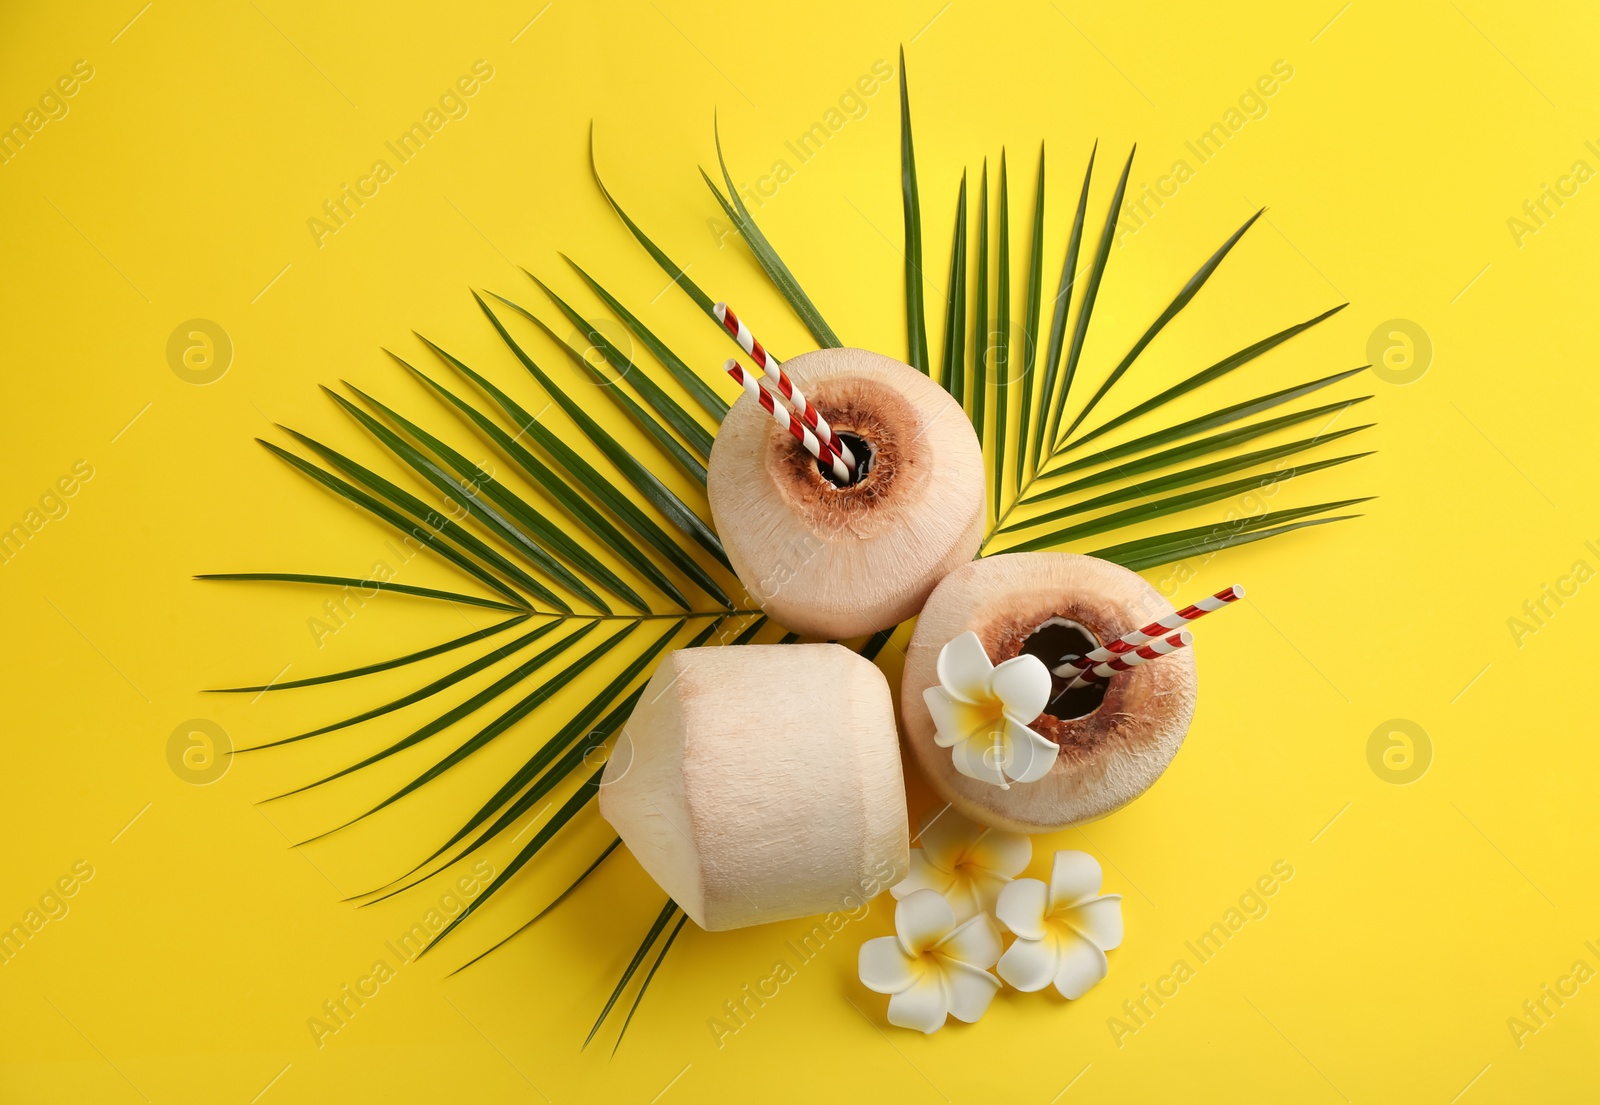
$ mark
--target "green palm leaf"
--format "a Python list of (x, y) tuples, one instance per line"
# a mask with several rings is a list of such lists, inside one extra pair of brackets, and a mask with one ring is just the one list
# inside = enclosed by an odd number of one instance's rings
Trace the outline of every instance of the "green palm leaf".
[[(1088, 499), (1081, 499), (1045, 514), (1012, 523), (996, 533), (1003, 533), (1044, 524), (1067, 517), (1185, 486), (1296, 454), (1368, 428), (1371, 424), (1351, 428), (1324, 435), (1319, 435), (1167, 474), (1159, 478), (1138, 483)], [(1078, 485), (1087, 485), (1091, 480), (1080, 480)], [(1092, 482), (1103, 482), (1092, 477)]]
[(544, 373), (513, 338), (483, 300), (474, 293), (474, 297), (502, 339), (553, 400), (583, 432), (651, 503), (678, 528), (731, 570), (719, 539), (704, 521), (629, 451), (625, 449)]
[(1349, 455), (1287, 468), (1275, 473), (1270, 481), (1257, 475), (1203, 489), (1149, 502), (1031, 539), (1009, 547), (1006, 551), (1017, 552), (1047, 549), (1072, 540), (1134, 525), (1159, 517), (1181, 512), (1260, 488), (1265, 483), (1281, 483), (1302, 475), (1372, 455), (1368, 452)]
[(328, 393), (399, 457), (448, 494), (458, 497), (475, 517), (482, 517), (513, 546), (526, 546), (531, 560), (563, 586), (604, 613), (611, 613), (609, 605), (570, 570), (543, 549), (525, 530), (530, 532), (620, 598), (642, 611), (649, 607), (637, 593), (570, 536), (500, 482), (422, 428), (354, 386), (346, 384), (358, 396), (455, 470), (454, 478), (339, 395)]
[(566, 510), (573, 520), (582, 524), (605, 548), (626, 562), (684, 610), (690, 609), (688, 600), (671, 580), (622, 533), (559, 476), (489, 418), (399, 357), (390, 355), (445, 399), (518, 466), (520, 470)]
[[(486, 652), (453, 671), (395, 699), (338, 721), (292, 736), (244, 750), (251, 751), (290, 744), (356, 725), (396, 711), (457, 687), (465, 680), (526, 648), (560, 627), (564, 623), (553, 619), (505, 645)], [(474, 696), (463, 705), (423, 727), (414, 736), (419, 740), (443, 730), (456, 720), (490, 699), (521, 677), (539, 666), (538, 662), (531, 661), (517, 668), (513, 677), (492, 685), (498, 688), (494, 694)]]
[(604, 768), (600, 768), (581, 784), (577, 790), (530, 839), (480, 894), (466, 905), (419, 954), (419, 958), (433, 950), (449, 934), (485, 903), (530, 861), (564, 828), (596, 798)]
[(1365, 371), (1368, 366), (1363, 366), (1233, 404), (1140, 437), (1131, 441), (1053, 468), (1043, 475), (1053, 476), (1096, 464), (1208, 431), (1271, 408), (1297, 399)]
[(584, 1047), (591, 1041), (648, 953), (650, 947), (661, 934), (678, 910), (677, 904), (669, 899), (634, 955), (600, 1013), (584, 1042)]
[(1028, 447), (1030, 420), (1033, 414), (1034, 375), (1037, 359), (1042, 290), (1045, 195), (1045, 150), (1041, 142), (1036, 178), (1036, 186), (1026, 289), (1022, 371), (1021, 375), (1022, 391), (1016, 434), (1017, 439), (1014, 469), (1017, 484), (1012, 490), (1020, 496), (1022, 480), (1030, 473)]
[(1097, 142), (1092, 148), (1068, 240), (1065, 257), (1052, 310), (1051, 328), (1044, 361), (1044, 373), (1041, 389), (1041, 416), (1034, 421), (1034, 472), (1043, 463), (1045, 440), (1055, 441), (1066, 390), (1063, 386), (1058, 397), (1057, 376), (1065, 342), (1066, 324), (1076, 280), (1089, 191), (1097, 147)]
[[(655, 440), (660, 449), (703, 487), (706, 480), (706, 469), (699, 459), (691, 454), (666, 428), (623, 391), (605, 378), (583, 355), (564, 341), (541, 319), (504, 296), (491, 292), (495, 298), (537, 326), (599, 390), (603, 391), (632, 422)], [(580, 317), (578, 321), (587, 327), (587, 322)]]
[(997, 519), (1003, 515), (1006, 457), (1010, 447), (1007, 425), (1009, 407), (1010, 359), (1010, 277), (1008, 187), (1006, 154), (1002, 148), (1000, 160), (996, 271), (996, 313), (994, 323), (994, 430), (992, 507)]
[(721, 422), (730, 406), (708, 384), (664, 344), (654, 333), (571, 258), (563, 254), (563, 258), (630, 331), (717, 423)]
[[(431, 854), (399, 878), (404, 879), (431, 863), (476, 831), (498, 813), (500, 818), (424, 879), (467, 856), (511, 824), (584, 762), (583, 757), (619, 729), (630, 713), (642, 687), (624, 698), (624, 690), (665, 648), (681, 629), (681, 622), (662, 635), (553, 735), (471, 816), (465, 824)], [(688, 648), (709, 638), (717, 625), (708, 626)], [(616, 706), (603, 722), (596, 721), (612, 706)], [(555, 769), (539, 778), (553, 764)]]
[[(617, 1040), (611, 1054), (615, 1055), (636, 1012), (648, 988), (656, 973), (688, 919), (686, 914), (679, 918), (677, 923), (667, 937), (640, 986), (619, 1031)], [(654, 941), (652, 937), (647, 939), (647, 944)], [(623, 986), (626, 982), (626, 976), (622, 981)], [(601, 1021), (606, 1016), (602, 1012)]]
[(634, 237), (663, 271), (667, 273), (671, 283), (681, 288), (709, 319), (716, 321), (713, 311), (714, 301), (688, 277), (686, 269), (673, 262), (643, 231), (618, 203), (606, 187), (600, 175), (595, 157), (593, 127), (591, 123), (589, 138), (590, 166), (594, 182), (604, 198)]
[(1069, 451), (1118, 428), (1168, 403), (1185, 394), (1220, 378), (1343, 310), (1349, 304), (1340, 304), (1306, 321), (1296, 324), (1246, 347), (1141, 403), (1063, 446), (1061, 452)]
[(967, 177), (963, 171), (958, 194), (948, 290), (940, 384), (955, 398), (956, 402), (966, 408), (964, 360), (966, 320), (967, 210)]
[[(524, 623), (532, 614), (523, 613), (495, 625), (474, 631), (444, 643), (408, 653), (393, 659), (324, 675), (263, 685), (213, 689), (211, 693), (256, 693), (305, 687), (340, 681), (401, 667), (458, 649), (499, 634)], [(200, 578), (231, 578), (226, 575)]]
[[(1336, 414), (1370, 397), (1366, 396), (1296, 412), (1178, 446), (1125, 463), (1110, 462), (1107, 467), (1077, 480), (1036, 492), (1023, 502), (1031, 504), (1074, 493), (1104, 483), (1163, 469), (1175, 464), (1230, 448), (1294, 425), (1328, 414)], [(1107, 452), (1084, 460), (1098, 463), (1107, 457)], [(1354, 429), (1370, 428), (1371, 423)]]
[(622, 842), (619, 837), (614, 839), (588, 867), (564, 890), (542, 908), (529, 920), (485, 950), (451, 971), (449, 975), (457, 974), (476, 963), (531, 927), (565, 901), (572, 894), (621, 846)]
[(1345, 515), (1316, 518), (1291, 524), (1284, 523), (1371, 500), (1367, 497), (1331, 502), (1267, 513), (1255, 518), (1232, 523), (1207, 525), (1095, 550), (1092, 555), (1118, 563), (1136, 571), (1212, 552), (1304, 528), (1352, 518), (1359, 515)]
[(1250, 217), (1201, 267), (1190, 279), (1118, 364), (1064, 432), (1068, 438), (1122, 377), (1158, 334), (1195, 296), (1248, 229), (1260, 218), (1264, 208)]
[[(1137, 147), (1133, 146), (1115, 188), (1108, 213), (1089, 270), (1083, 298), (1080, 304), (1062, 375), (1058, 405), (1053, 422), (1058, 422), (1075, 378), (1095, 305), (1108, 263), (1111, 248), (1115, 240), (1115, 228), (1124, 199), (1128, 180)], [(1050, 438), (1052, 444), (1060, 440), (1053, 432)]]
[(519, 612), (525, 609), (492, 599), (436, 589), (395, 583), (373, 579), (314, 574), (253, 572), (255, 573), (219, 573), (197, 574), (194, 578), (198, 580), (231, 581), (259, 581), (297, 583), (345, 588), (372, 589), (413, 596), (430, 598), (510, 612)]
[[(702, 457), (709, 457), (713, 436), (643, 371), (637, 370), (630, 358), (617, 348), (597, 329), (536, 276), (523, 271), (542, 289), (568, 320), (600, 351), (607, 361), (645, 400), (668, 425)], [(502, 297), (496, 296), (509, 305), (516, 307)], [(588, 365), (587, 358), (580, 358)]]
[(988, 189), (987, 160), (985, 159), (980, 180), (975, 283), (975, 307), (972, 350), (973, 385), (968, 413), (981, 446), (986, 440), (986, 409), (988, 386), (989, 325), (988, 304), (988, 255), (989, 243), (988, 220)]
[(821, 347), (838, 347), (842, 344), (776, 251), (756, 224), (737, 192), (723, 157), (719, 132), (714, 128), (718, 161), (728, 194), (725, 198), (702, 169), (702, 177), (737, 228), (765, 273)]
[[(522, 595), (460, 550), (471, 550), (489, 563), (498, 565), (501, 558), (471, 535), (416, 500), (394, 488), (402, 508), (397, 509), (382, 499), (342, 480), (271, 443), (257, 438), (259, 444), (299, 472), (345, 499), (362, 507), (408, 536), (421, 542), (461, 569), (528, 610), (532, 607)], [(362, 482), (380, 489), (388, 484), (345, 457), (299, 434), (295, 437)], [(524, 573), (512, 568), (509, 574), (521, 583)], [(401, 511), (416, 510), (410, 517)]]
[[(305, 841), (320, 840), (381, 810), (457, 764), (495, 739), (618, 645), (639, 627), (637, 622), (626, 625), (615, 634), (579, 654), (576, 660), (554, 674), (412, 781), (361, 814)], [(593, 621), (565, 637), (490, 686), (417, 731), (354, 764), (290, 791), (285, 796), (315, 788), (388, 758), (440, 732), (513, 687), (520, 690), (527, 677), (584, 640), (595, 627)]]
[[(625, 522), (634, 533), (721, 605), (731, 608), (733, 604), (720, 586), (693, 557), (658, 526), (635, 504), (553, 432), (491, 382), (458, 359), (429, 341), (429, 346), (442, 360), (475, 384), (494, 400), (518, 427), (519, 434), (526, 433), (578, 483), (617, 517)], [(611, 454), (604, 443), (598, 443), (609, 459)]]
[(917, 181), (903, 47), (900, 52), (901, 176), (904, 216), (906, 317), (907, 321), (908, 351), (907, 363), (925, 373), (930, 372), (923, 293), (923, 261), (920, 204)]

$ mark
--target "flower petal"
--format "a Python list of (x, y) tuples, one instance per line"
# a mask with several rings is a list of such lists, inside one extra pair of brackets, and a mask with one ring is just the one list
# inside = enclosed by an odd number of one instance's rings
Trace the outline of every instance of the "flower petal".
[(974, 737), (985, 738), (1000, 722), (993, 709), (961, 701), (938, 686), (924, 691), (924, 700), (936, 727), (935, 742), (939, 747), (949, 747), (960, 741)]
[(950, 1007), (942, 974), (937, 971), (929, 971), (910, 988), (893, 995), (889, 1001), (887, 1018), (890, 1024), (929, 1033), (935, 1032), (944, 1025)]
[(1016, 715), (1022, 724), (1030, 723), (1043, 712), (1050, 699), (1052, 684), (1050, 672), (1042, 660), (1035, 655), (1023, 654), (1006, 661), (995, 667), (989, 681), (992, 694), (1004, 704), (1008, 712)]
[(1079, 998), (1107, 975), (1109, 967), (1108, 961), (1103, 951), (1090, 942), (1075, 935), (1066, 935), (1059, 940), (1057, 972), (1054, 980), (1056, 988), (1064, 997), (1071, 999)]
[(983, 829), (950, 806), (946, 805), (940, 809), (929, 814), (922, 823), (920, 831), (912, 841), (913, 845), (920, 846), (934, 865), (951, 871)]
[(1005, 719), (1010, 762), (1005, 768), (1007, 776), (1013, 781), (1027, 783), (1043, 778), (1053, 766), (1059, 753), (1059, 746), (1027, 726), (1019, 723), (1008, 713)]
[(1001, 954), (1001, 938), (993, 920), (986, 913), (979, 913), (952, 930), (934, 949), (947, 960), (959, 961), (983, 971), (993, 966)]
[(955, 917), (952, 907), (942, 894), (930, 889), (914, 891), (897, 903), (895, 914), (896, 934), (907, 956), (917, 956), (943, 939), (955, 925)]
[(900, 992), (915, 984), (922, 976), (918, 961), (907, 956), (895, 936), (885, 936), (866, 941), (860, 948), (858, 966), (860, 980), (865, 986), (879, 993), (892, 994)]
[(943, 894), (951, 906), (958, 924), (964, 922), (978, 914), (988, 911), (992, 900), (983, 890), (970, 872), (958, 872), (953, 879), (952, 884)]
[(1028, 835), (985, 827), (966, 851), (966, 858), (968, 862), (1009, 878), (1017, 877), (1028, 865), (1032, 857), (1032, 843)]
[(930, 889), (943, 894), (949, 891), (956, 878), (951, 870), (939, 867), (930, 860), (924, 849), (915, 848), (910, 850), (910, 856), (908, 872), (904, 879), (890, 888), (891, 894), (897, 899), (902, 899), (920, 889)]
[(1019, 991), (1030, 992), (1042, 990), (1055, 981), (1059, 970), (1056, 935), (1048, 932), (1043, 939), (1036, 940), (1019, 937), (1007, 949), (998, 962), (997, 971), (1003, 980)]
[(1046, 931), (1045, 918), (1048, 902), (1048, 887), (1044, 882), (1034, 879), (1016, 879), (1000, 892), (995, 909), (996, 918), (1011, 932), (1025, 939), (1037, 941), (1044, 938)]
[(1124, 928), (1120, 895), (1106, 895), (1082, 902), (1062, 912), (1062, 919), (1076, 932), (1104, 951), (1118, 947), (1123, 940)]
[(952, 747), (953, 763), (957, 771), (974, 779), (1004, 788), (1009, 785), (1001, 768), (1008, 758), (1003, 742), (998, 751), (992, 741), (966, 740)]
[(1011, 877), (969, 863), (964, 865), (961, 872), (974, 902), (973, 912), (992, 912), (1000, 893), (1013, 881)]
[(980, 701), (988, 697), (990, 677), (994, 667), (975, 632), (968, 631), (951, 640), (942, 648), (936, 664), (937, 675), (942, 686), (948, 691), (970, 702)]
[(979, 1020), (987, 1009), (1001, 986), (1000, 980), (986, 970), (982, 970), (958, 961), (948, 963), (944, 978), (944, 984), (949, 1005), (949, 1014), (968, 1024)]
[(1091, 856), (1080, 851), (1062, 850), (1054, 853), (1050, 885), (1050, 903), (1052, 908), (1074, 905), (1099, 894), (1102, 883), (1102, 871), (1098, 862)]

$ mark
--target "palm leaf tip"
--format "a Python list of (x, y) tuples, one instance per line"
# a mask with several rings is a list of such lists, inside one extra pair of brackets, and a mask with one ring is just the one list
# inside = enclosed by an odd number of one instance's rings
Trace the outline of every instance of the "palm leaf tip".
[(725, 197), (708, 175), (701, 169), (702, 177), (730, 219), (734, 221), (748, 247), (769, 279), (821, 347), (838, 348), (843, 344), (756, 223), (734, 185), (722, 151), (719, 128), (714, 117), (714, 138), (719, 167), (728, 193)]
[(647, 955), (650, 949), (678, 909), (678, 905), (669, 898), (632, 958), (600, 1013), (584, 1042), (584, 1048), (592, 1041), (619, 998)]
[(903, 46), (900, 51), (900, 90), (901, 168), (904, 223), (905, 288), (908, 341), (908, 364), (925, 373), (930, 371), (927, 341), (923, 281), (923, 263), (920, 203), (910, 116), (908, 84)]

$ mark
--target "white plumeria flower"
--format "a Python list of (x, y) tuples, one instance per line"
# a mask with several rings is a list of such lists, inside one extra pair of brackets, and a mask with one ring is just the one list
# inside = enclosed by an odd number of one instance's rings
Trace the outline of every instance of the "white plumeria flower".
[(1032, 782), (1046, 775), (1057, 758), (1058, 746), (1028, 727), (1044, 710), (1051, 696), (1051, 674), (1039, 657), (1023, 654), (994, 666), (977, 635), (969, 630), (953, 639), (942, 648), (936, 665), (940, 685), (924, 690), (924, 698), (936, 727), (935, 743), (952, 749), (954, 766), (963, 775), (1007, 789), (1011, 782)]
[(917, 839), (920, 847), (911, 850), (908, 875), (890, 889), (895, 898), (903, 899), (920, 890), (931, 889), (946, 897), (959, 920), (993, 910), (1002, 889), (1026, 868), (1033, 854), (1029, 836), (981, 826), (946, 807), (929, 820)]
[(932, 1034), (944, 1025), (948, 1015), (969, 1023), (981, 1018), (1002, 984), (989, 970), (1000, 956), (1001, 938), (992, 918), (983, 913), (958, 922), (949, 902), (934, 890), (920, 890), (897, 902), (895, 913), (896, 935), (866, 940), (859, 952), (859, 978), (871, 990), (890, 995), (887, 1018), (891, 1024)]
[(1079, 851), (1059, 851), (1054, 855), (1049, 886), (1036, 879), (1018, 879), (1003, 888), (996, 907), (996, 917), (1017, 937), (998, 962), (998, 972), (1005, 981), (1020, 991), (1038, 991), (1053, 983), (1064, 998), (1077, 999), (1109, 973), (1106, 952), (1119, 946), (1124, 934), (1120, 894), (1101, 895), (1102, 871), (1096, 859)]

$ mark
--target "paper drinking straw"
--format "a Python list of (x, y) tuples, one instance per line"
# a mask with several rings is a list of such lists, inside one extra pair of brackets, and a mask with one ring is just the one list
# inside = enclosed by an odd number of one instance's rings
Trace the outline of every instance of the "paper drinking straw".
[(766, 351), (746, 325), (724, 301), (713, 305), (713, 314), (742, 348), (748, 353), (763, 372), (771, 372), (778, 366), (778, 359)]
[(795, 437), (810, 454), (830, 466), (836, 478), (843, 483), (850, 483), (851, 473), (837, 454), (825, 443), (820, 441), (814, 433), (775, 400), (770, 392), (760, 386), (756, 379), (734, 360), (730, 358), (725, 365), (726, 371), (782, 426)]
[(1194, 620), (1243, 598), (1246, 590), (1240, 585), (1234, 585), (1133, 632), (1053, 669), (1053, 675), (1072, 680), (1093, 665), (1103, 663), (1128, 652), (1149, 641), (1183, 627)]
[(1068, 690), (1084, 686), (1091, 682), (1108, 679), (1114, 674), (1131, 670), (1149, 660), (1155, 659), (1192, 644), (1192, 634), (1185, 629), (1166, 637), (1153, 640), (1080, 673), (1069, 685)]
[(775, 357), (768, 353), (741, 319), (722, 301), (712, 308), (716, 317), (765, 374), (776, 379), (779, 390), (788, 406), (822, 439), (828, 442), (832, 449), (841, 456), (853, 474), (859, 464), (849, 447), (786, 374)]

